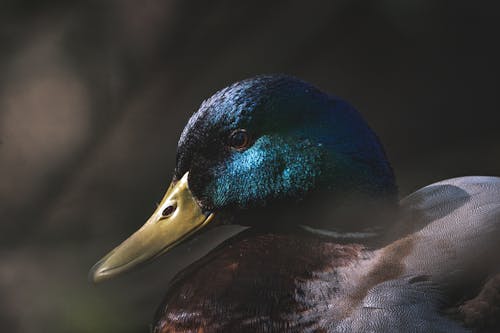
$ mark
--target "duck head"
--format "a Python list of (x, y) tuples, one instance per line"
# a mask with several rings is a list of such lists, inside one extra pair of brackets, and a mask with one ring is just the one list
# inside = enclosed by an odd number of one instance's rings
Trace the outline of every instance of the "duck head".
[[(177, 160), (172, 183), (157, 209), (143, 227), (97, 263), (91, 271), (91, 279), (98, 281), (114, 276), (140, 263), (162, 254), (196, 233), (218, 224), (238, 224), (271, 231), (290, 230), (300, 226), (310, 230), (328, 229), (348, 231), (364, 231), (370, 227), (362, 223), (353, 227), (351, 219), (336, 219), (323, 213), (327, 211), (339, 211), (355, 198), (356, 203), (373, 199), (395, 202), (396, 192), (394, 176), (379, 140), (357, 111), (343, 100), (326, 94), (309, 84), (298, 79), (281, 75), (257, 77), (238, 82), (217, 92), (203, 103), (190, 119), (178, 141)], [(355, 211), (361, 210), (355, 203)]]

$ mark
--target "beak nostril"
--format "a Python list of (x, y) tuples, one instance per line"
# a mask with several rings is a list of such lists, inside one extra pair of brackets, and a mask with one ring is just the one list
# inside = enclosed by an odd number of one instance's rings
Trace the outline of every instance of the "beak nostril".
[(176, 205), (171, 205), (167, 206), (162, 212), (162, 216), (164, 217), (167, 217), (173, 213), (176, 209)]

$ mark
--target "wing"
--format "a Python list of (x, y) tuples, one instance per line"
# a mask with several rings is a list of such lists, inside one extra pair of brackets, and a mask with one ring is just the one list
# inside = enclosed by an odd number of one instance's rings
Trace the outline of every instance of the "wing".
[(402, 200), (401, 205), (408, 213), (411, 219), (419, 225), (421, 229), (379, 251), (383, 256), (385, 252), (406, 246), (408, 255), (400, 261), (407, 275), (427, 275), (432, 277), (433, 282), (446, 287), (448, 293), (458, 292), (466, 287), (478, 286), (490, 276), (499, 272), (500, 262), (496, 255), (500, 249), (500, 178), (494, 177), (463, 177), (443, 181), (423, 188)]
[[(462, 312), (461, 319), (468, 316), (463, 311), (471, 310), (476, 318), (497, 316), (500, 303), (500, 282), (485, 287), (485, 282), (499, 272), (500, 262), (496, 256), (500, 248), (500, 177), (464, 177), (447, 180), (424, 187), (400, 202), (406, 217), (402, 220), (403, 226), (398, 226), (397, 230), (412, 228), (412, 232), (379, 250), (375, 251), (372, 259), (345, 274), (353, 281), (346, 292), (347, 305), (342, 304), (347, 315), (339, 327), (339, 331), (356, 331), (358, 327), (378, 332), (410, 331), (415, 332), (464, 332), (464, 328), (444, 315), (446, 310), (467, 299), (472, 300), (457, 308)], [(485, 326), (475, 322), (472, 328)], [(484, 293), (491, 293), (486, 298)], [(484, 299), (490, 300), (489, 305)]]
[(441, 314), (442, 298), (438, 288), (425, 276), (416, 276), (412, 277), (403, 277), (383, 282), (368, 290), (362, 301), (352, 311), (349, 316), (342, 320), (332, 331), (337, 333), (352, 332), (380, 332), (389, 333), (404, 332), (425, 333), (429, 332), (438, 333), (464, 333), (469, 331), (453, 320)]

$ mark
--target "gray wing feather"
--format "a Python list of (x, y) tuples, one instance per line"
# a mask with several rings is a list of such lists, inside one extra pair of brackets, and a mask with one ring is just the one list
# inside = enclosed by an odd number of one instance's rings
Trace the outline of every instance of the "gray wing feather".
[[(500, 177), (463, 177), (443, 181), (422, 188), (401, 201), (401, 206), (407, 215), (403, 223), (410, 223), (415, 231), (383, 248), (374, 252), (374, 256), (366, 265), (362, 265), (349, 274), (354, 279), (353, 286), (371, 283), (374, 278), (379, 280), (371, 286), (361, 302), (356, 304), (352, 312), (332, 331), (337, 332), (469, 332), (464, 327), (442, 315), (442, 306), (452, 301), (450, 296), (471, 290), (471, 286), (480, 287), (487, 277), (499, 272), (500, 264), (496, 256), (500, 248)], [(399, 271), (398, 276), (390, 276), (386, 279), (378, 277), (386, 271), (390, 272), (395, 270)], [(397, 263), (387, 262), (396, 259)]]
[(455, 333), (470, 332), (457, 323), (440, 314), (441, 297), (435, 286), (426, 279), (421, 280), (420, 277), (403, 277), (403, 278), (386, 281), (371, 289), (360, 306), (347, 318), (338, 325), (335, 332), (385, 332), (389, 333), (402, 332), (424, 333), (431, 332), (440, 333), (451, 332)]
[(500, 267), (500, 263), (496, 255), (500, 249), (500, 178), (494, 177), (477, 177), (456, 178), (444, 181), (425, 187), (402, 200), (401, 205), (413, 216), (415, 221), (423, 227), (412, 235), (414, 242), (413, 249), (404, 261), (406, 274), (413, 275), (419, 275), (423, 274), (431, 276), (434, 282), (447, 287), (453, 290), (467, 284), (484, 282), (487, 277), (498, 272)]

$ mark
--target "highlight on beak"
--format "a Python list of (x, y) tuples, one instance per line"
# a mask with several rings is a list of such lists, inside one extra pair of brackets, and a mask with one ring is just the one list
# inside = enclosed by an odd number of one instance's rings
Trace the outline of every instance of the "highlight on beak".
[(95, 264), (90, 271), (89, 278), (94, 282), (99, 282), (116, 276), (136, 266), (140, 263), (150, 260), (166, 252), (209, 223), (213, 218), (213, 214), (205, 215), (196, 201), (188, 187), (188, 172), (178, 181), (172, 183), (155, 211), (142, 227), (117, 247)]

